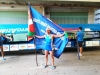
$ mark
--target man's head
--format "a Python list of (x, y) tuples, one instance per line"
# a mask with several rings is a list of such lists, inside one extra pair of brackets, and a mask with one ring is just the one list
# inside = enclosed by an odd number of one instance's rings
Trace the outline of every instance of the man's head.
[(46, 28), (46, 32), (49, 34), (51, 30), (49, 29), (51, 28)]
[(82, 27), (79, 27), (79, 30), (82, 30)]

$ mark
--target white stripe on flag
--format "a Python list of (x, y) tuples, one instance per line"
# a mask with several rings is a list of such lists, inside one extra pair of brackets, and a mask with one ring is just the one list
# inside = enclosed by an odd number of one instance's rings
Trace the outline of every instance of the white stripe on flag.
[(29, 19), (28, 21), (28, 25), (33, 24), (32, 19)]

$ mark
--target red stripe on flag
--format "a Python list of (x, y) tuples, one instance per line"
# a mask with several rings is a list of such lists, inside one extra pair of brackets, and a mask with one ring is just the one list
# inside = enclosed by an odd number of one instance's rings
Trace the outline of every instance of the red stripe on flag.
[(30, 24), (29, 27), (29, 31), (31, 32), (35, 32), (34, 24)]
[[(31, 32), (35, 32), (34, 24), (32, 23), (33, 24), (29, 24), (28, 27), (29, 31)], [(28, 19), (32, 19), (32, 16), (30, 10), (28, 8)]]

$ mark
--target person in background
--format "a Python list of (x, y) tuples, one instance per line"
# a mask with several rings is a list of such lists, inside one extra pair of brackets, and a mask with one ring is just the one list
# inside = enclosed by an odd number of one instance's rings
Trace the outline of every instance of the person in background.
[[(3, 45), (4, 44), (8, 43), (7, 42), (7, 38), (6, 38), (2, 36)], [(4, 35), (5, 35), (5, 34), (4, 33)]]
[(46, 63), (44, 67), (45, 69), (48, 65), (48, 55), (50, 51), (50, 55), (52, 60), (52, 69), (55, 69), (57, 67), (55, 66), (54, 65), (54, 52), (53, 43), (53, 39), (59, 37), (61, 37), (66, 33), (57, 35), (51, 34), (51, 32), (50, 28), (46, 28), (46, 34), (43, 36), (39, 36), (35, 35), (35, 37), (40, 38), (45, 38), (46, 43), (45, 46), (45, 53)]
[(79, 30), (76, 35), (78, 43), (80, 53), (78, 54), (81, 56), (82, 56), (82, 52), (83, 50), (82, 46), (83, 42), (84, 32), (82, 31), (82, 27), (79, 27)]
[(4, 57), (3, 46), (3, 42), (2, 37), (4, 37), (11, 40), (13, 39), (11, 37), (7, 37), (7, 36), (1, 33), (0, 34), (0, 46), (2, 58), (2, 60), (6, 60)]

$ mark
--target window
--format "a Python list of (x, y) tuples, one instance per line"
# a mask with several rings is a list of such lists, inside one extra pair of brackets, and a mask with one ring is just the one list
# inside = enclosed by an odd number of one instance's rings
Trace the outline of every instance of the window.
[(27, 33), (23, 33), (25, 34), (13, 34), (13, 41), (27, 41)]

